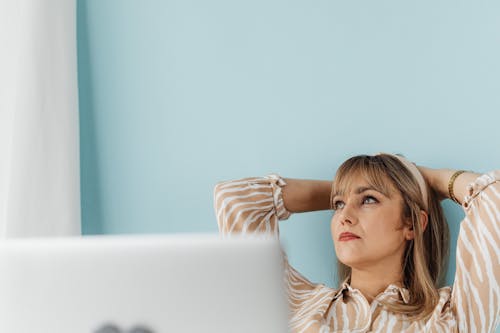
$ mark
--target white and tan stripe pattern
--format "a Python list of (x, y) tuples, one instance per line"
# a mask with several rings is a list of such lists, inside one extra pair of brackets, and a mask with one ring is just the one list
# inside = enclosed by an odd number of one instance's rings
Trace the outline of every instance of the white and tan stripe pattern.
[[(406, 316), (392, 313), (385, 310), (378, 301), (391, 299), (404, 301), (408, 294), (408, 290), (391, 284), (370, 305), (359, 291), (350, 287), (345, 281), (339, 289), (333, 289), (321, 284), (312, 283), (290, 265), (284, 252), (285, 272), (285, 284), (288, 291), (291, 316), (289, 324), (291, 332), (408, 332), (494, 332), (499, 322), (500, 308), (500, 171), (493, 171), (480, 177), (468, 187), (468, 194), (464, 201), (465, 218), (461, 225), (457, 244), (455, 281), (452, 287), (444, 287), (439, 290), (440, 299), (431, 317), (426, 321), (409, 321)], [(218, 183), (214, 190), (214, 206), (220, 232), (224, 235), (239, 233), (247, 234), (262, 233), (279, 237), (278, 221), (288, 219), (291, 214), (284, 207), (281, 188), (287, 184), (277, 173), (262, 177), (254, 177)]]

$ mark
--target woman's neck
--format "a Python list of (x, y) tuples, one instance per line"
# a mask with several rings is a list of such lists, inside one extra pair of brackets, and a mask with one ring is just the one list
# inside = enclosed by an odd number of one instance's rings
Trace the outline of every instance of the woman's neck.
[(394, 284), (402, 287), (402, 280), (401, 271), (396, 269), (394, 270), (389, 270), (386, 268), (378, 271), (373, 269), (369, 270), (357, 269), (353, 268), (351, 274), (350, 284), (352, 288), (357, 289), (362, 293), (370, 304), (376, 296), (385, 290), (389, 284)]

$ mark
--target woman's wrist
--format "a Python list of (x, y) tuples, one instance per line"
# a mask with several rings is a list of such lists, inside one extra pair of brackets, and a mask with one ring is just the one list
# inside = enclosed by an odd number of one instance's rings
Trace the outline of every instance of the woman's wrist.
[(436, 191), (441, 199), (441, 200), (448, 199), (450, 198), (448, 188), (449, 181), (454, 172), (454, 170), (450, 169), (436, 169), (435, 173), (434, 174), (432, 186), (435, 191)]
[[(468, 194), (467, 191), (468, 191), (467, 186), (475, 181), (481, 174), (468, 171), (459, 174), (450, 185), (452, 188), (453, 194), (459, 204), (463, 204), (464, 197)], [(454, 170), (453, 174), (454, 173), (459, 170)]]

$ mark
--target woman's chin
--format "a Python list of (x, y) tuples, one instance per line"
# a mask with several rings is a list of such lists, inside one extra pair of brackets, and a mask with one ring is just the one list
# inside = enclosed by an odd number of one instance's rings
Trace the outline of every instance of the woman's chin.
[(343, 264), (350, 267), (356, 266), (356, 264), (360, 262), (360, 258), (356, 256), (357, 257), (347, 256), (337, 256), (338, 260)]
[(339, 260), (343, 263), (347, 265), (349, 265), (348, 263), (358, 262), (363, 257), (359, 255), (361, 254), (360, 253), (359, 249), (355, 250), (350, 248), (342, 247), (343, 246), (339, 247), (336, 247), (336, 255)]

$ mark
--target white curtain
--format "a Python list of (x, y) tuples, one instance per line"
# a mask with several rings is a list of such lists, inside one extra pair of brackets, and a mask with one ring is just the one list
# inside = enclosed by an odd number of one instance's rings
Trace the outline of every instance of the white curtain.
[(79, 138), (76, 40), (76, 0), (0, 0), (0, 238), (79, 235), (81, 231), (80, 220)]

